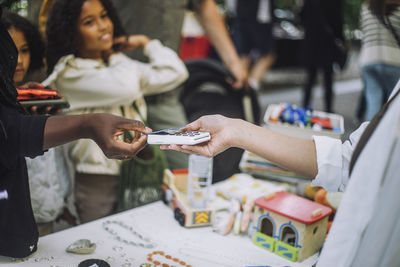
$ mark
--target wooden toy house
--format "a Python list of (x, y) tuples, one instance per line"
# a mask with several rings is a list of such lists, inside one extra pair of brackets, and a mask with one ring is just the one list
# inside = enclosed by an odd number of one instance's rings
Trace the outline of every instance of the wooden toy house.
[(292, 261), (302, 261), (317, 252), (322, 246), (326, 237), (329, 215), (333, 212), (330, 208), (293, 194), (285, 192), (278, 192), (265, 197), (256, 198), (253, 225), (253, 233), (252, 235), (253, 243), (258, 246)]

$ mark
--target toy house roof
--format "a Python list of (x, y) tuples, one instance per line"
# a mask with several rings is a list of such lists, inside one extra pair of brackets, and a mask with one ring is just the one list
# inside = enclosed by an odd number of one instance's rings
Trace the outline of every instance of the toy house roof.
[(260, 197), (255, 201), (255, 205), (265, 210), (276, 213), (280, 215), (305, 224), (310, 224), (320, 220), (332, 213), (332, 210), (328, 207), (293, 194), (283, 191), (274, 193), (266, 197)]

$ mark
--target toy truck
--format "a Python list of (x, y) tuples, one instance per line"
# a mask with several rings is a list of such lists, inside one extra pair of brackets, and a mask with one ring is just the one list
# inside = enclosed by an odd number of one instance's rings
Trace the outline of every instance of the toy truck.
[(187, 194), (188, 176), (188, 170), (176, 170), (172, 173), (169, 169), (165, 169), (164, 174), (162, 188), (162, 198), (163, 202), (171, 207), (174, 213), (175, 218), (181, 226), (188, 227), (193, 227), (208, 226), (213, 224), (215, 215), (215, 210), (208, 205), (203, 208), (193, 208), (189, 203)]

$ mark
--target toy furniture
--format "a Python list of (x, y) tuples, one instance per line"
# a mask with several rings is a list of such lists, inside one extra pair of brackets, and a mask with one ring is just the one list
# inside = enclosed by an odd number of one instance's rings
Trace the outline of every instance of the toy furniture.
[(302, 261), (317, 252), (322, 246), (326, 237), (329, 215), (333, 212), (330, 208), (293, 194), (281, 191), (274, 193), (266, 197), (259, 197), (255, 202), (255, 208), (253, 220), (254, 227), (252, 237), (254, 244), (258, 246), (292, 261)]
[(181, 226), (188, 227), (208, 226), (213, 224), (215, 215), (215, 210), (207, 205), (203, 208), (195, 208), (190, 205), (187, 194), (188, 178), (188, 174), (187, 170), (181, 171), (183, 170), (174, 171), (174, 174), (168, 169), (164, 170), (164, 175), (162, 189), (162, 199), (164, 203), (168, 205), (172, 208), (174, 212), (174, 216)]

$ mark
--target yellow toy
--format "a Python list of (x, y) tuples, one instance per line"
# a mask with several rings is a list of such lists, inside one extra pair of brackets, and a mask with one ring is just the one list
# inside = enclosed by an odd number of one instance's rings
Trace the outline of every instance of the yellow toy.
[[(169, 205), (173, 209), (175, 218), (181, 226), (187, 227), (191, 227), (208, 226), (213, 224), (215, 215), (215, 210), (207, 205), (203, 208), (193, 208), (189, 203), (187, 194), (188, 178), (188, 174), (187, 170), (177, 170), (173, 173), (167, 169), (164, 171), (164, 175), (162, 189), (162, 198), (165, 204)], [(206, 197), (204, 196), (197, 196), (200, 197)]]

